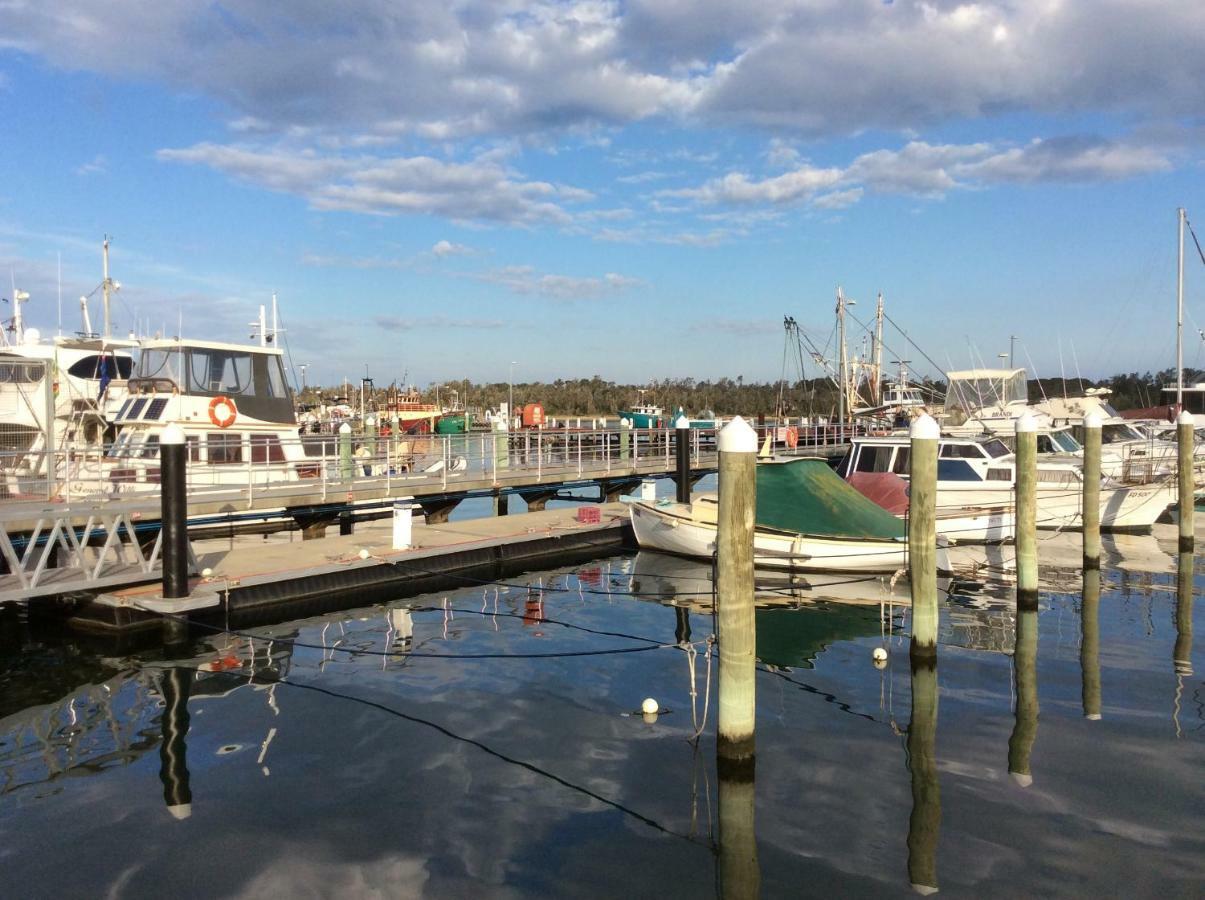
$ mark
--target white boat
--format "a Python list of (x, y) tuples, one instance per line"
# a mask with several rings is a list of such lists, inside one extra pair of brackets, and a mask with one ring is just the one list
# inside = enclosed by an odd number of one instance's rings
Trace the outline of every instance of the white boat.
[[(1015, 456), (999, 438), (973, 438), (942, 436), (938, 443), (938, 512), (988, 507), (1012, 507), (1015, 502)], [(1171, 479), (1142, 485), (1126, 485), (1107, 479), (1101, 479), (1101, 528), (1108, 530), (1148, 529), (1177, 498), (1177, 487)], [(1083, 480), (1081, 467), (1069, 462), (1039, 462), (1037, 466), (1037, 527), (1047, 529), (1080, 528)], [(837, 468), (842, 477), (854, 472), (892, 472), (907, 480), (910, 442), (906, 434), (881, 437), (854, 437), (850, 451)]]
[[(839, 479), (822, 459), (806, 458), (766, 461), (758, 464), (757, 519), (754, 535), (754, 565), (798, 571), (894, 572), (907, 567), (908, 544), (903, 524)], [(697, 494), (686, 504), (667, 501), (631, 503), (630, 515), (637, 542), (642, 547), (686, 556), (712, 558), (716, 548), (718, 497), (713, 494)], [(938, 569), (948, 568), (943, 545), (938, 552)], [(807, 523), (807, 529), (782, 527), (791, 523)]]

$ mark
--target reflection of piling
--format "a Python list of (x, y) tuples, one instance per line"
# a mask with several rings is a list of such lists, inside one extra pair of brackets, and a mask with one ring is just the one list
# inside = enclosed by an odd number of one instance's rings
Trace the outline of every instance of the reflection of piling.
[(1028, 787), (1033, 780), (1030, 768), (1030, 756), (1037, 732), (1039, 709), (1036, 668), (1038, 634), (1037, 609), (1019, 609), (1016, 624), (1016, 640), (1013, 660), (1016, 698), (1015, 724), (1008, 743), (1008, 759), (1009, 771), (1020, 786)]
[(1083, 566), (1084, 570), (1099, 569), (1101, 552), (1100, 531), (1101, 444), (1102, 440), (1102, 422), (1100, 416), (1093, 412), (1083, 418), (1084, 437), (1083, 488), (1081, 513), (1083, 534)]
[(676, 456), (676, 473), (677, 489), (676, 498), (679, 503), (689, 503), (691, 495), (690, 464), (690, 422), (685, 416), (680, 416), (675, 422)]
[(912, 609), (912, 627), (911, 654), (913, 658), (935, 658), (938, 627), (938, 613), (936, 567), (936, 514), (938, 425), (929, 415), (922, 415), (913, 421), (910, 429), (908, 539)]
[(1036, 609), (1038, 588), (1036, 529), (1036, 423), (1032, 415), (1026, 413), (1018, 419), (1016, 426), (1015, 479), (1016, 510), (1015, 537), (1018, 608)]
[(186, 745), (185, 740), (189, 727), (188, 704), (191, 671), (183, 668), (171, 668), (164, 671), (161, 686), (164, 703), (160, 752), (161, 766), (159, 775), (164, 787), (164, 799), (170, 814), (177, 819), (185, 819), (191, 815), (191, 795), (186, 758)]
[(1082, 703), (1085, 719), (1101, 720), (1101, 687), (1099, 661), (1099, 608), (1101, 577), (1099, 569), (1086, 569), (1083, 574), (1083, 589), (1081, 609), (1081, 626), (1082, 630), (1080, 655), (1082, 678)]
[(717, 751), (721, 764), (751, 764), (754, 756), (755, 678), (755, 635), (753, 545), (756, 492), (756, 433), (738, 416), (722, 430), (718, 438), (719, 466), (717, 533), (717, 613), (719, 640), (718, 713)]
[(913, 657), (911, 667), (911, 717), (907, 735), (907, 745), (913, 803), (909, 821), (908, 845), (908, 874), (912, 886), (918, 893), (931, 894), (938, 890), (936, 858), (941, 816), (940, 790), (935, 750), (935, 741), (938, 713), (936, 660)]
[(1193, 416), (1186, 411), (1182, 411), (1177, 420), (1179, 542), (1179, 552), (1192, 552), (1194, 544), (1194, 489), (1193, 466)]
[(688, 609), (684, 607), (678, 606), (674, 608), (676, 616), (675, 639), (676, 643), (680, 645), (684, 645), (689, 643), (691, 638), (691, 629)]
[(1178, 556), (1176, 622), (1177, 636), (1174, 647), (1173, 658), (1176, 674), (1183, 676), (1191, 676), (1193, 672), (1191, 657), (1193, 630), (1193, 553), (1182, 553)]
[(187, 598), (189, 594), (188, 573), (187, 496), (186, 482), (187, 478), (186, 446), (184, 433), (178, 425), (171, 423), (163, 430), (160, 440), (162, 595), (165, 599)]
[(752, 762), (738, 771), (720, 767), (718, 783), (719, 896), (725, 900), (751, 900), (760, 896), (760, 877), (755, 828), (755, 795), (754, 766)]

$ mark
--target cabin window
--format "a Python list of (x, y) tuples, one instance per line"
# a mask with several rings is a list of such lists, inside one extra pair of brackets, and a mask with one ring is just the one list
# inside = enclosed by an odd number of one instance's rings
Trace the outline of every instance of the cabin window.
[(973, 444), (945, 444), (940, 447), (939, 458), (944, 459), (981, 459), (982, 455), (977, 445)]
[(249, 354), (215, 349), (192, 348), (189, 352), (189, 389), (210, 393), (225, 394), (240, 394), (248, 391), (251, 386), (251, 359)]
[(1000, 481), (1011, 482), (1013, 478), (1012, 470), (1008, 468), (989, 468), (987, 472), (987, 481)]
[(1061, 431), (1051, 433), (1050, 437), (1055, 444), (1065, 452), (1073, 453), (1079, 452), (1082, 448), (1078, 441), (1073, 437), (1069, 431)]
[(147, 407), (144, 418), (147, 420), (159, 420), (167, 406), (168, 400), (165, 398), (156, 398), (151, 400)]
[(194, 435), (186, 437), (186, 449), (189, 462), (201, 462), (200, 440), (198, 436)]
[(939, 459), (937, 476), (939, 481), (982, 481), (981, 477), (970, 464), (960, 459)]
[(1061, 469), (1037, 469), (1037, 481), (1042, 483), (1070, 485), (1076, 481), (1075, 474), (1073, 471)]
[(254, 434), (251, 437), (251, 463), (285, 462), (284, 453), (279, 439), (276, 435)]
[(1059, 451), (1049, 435), (1042, 434), (1037, 436), (1036, 447), (1038, 453), (1054, 453)]
[(164, 349), (143, 349), (140, 355), (138, 371), (139, 376), (145, 378), (153, 378), (170, 379), (178, 384), (182, 382), (181, 352), (176, 348)]
[(226, 433), (208, 433), (206, 439), (208, 460), (210, 464), (233, 464), (242, 462), (242, 439), (241, 434), (224, 432)]
[(1006, 444), (998, 439), (993, 439), (984, 442), (980, 445), (982, 449), (990, 457), (994, 459), (1009, 455), (1011, 452)]
[(116, 439), (109, 449), (107, 455), (112, 458), (125, 456), (132, 436), (127, 432), (122, 432)]
[(892, 452), (894, 448), (890, 446), (883, 446), (863, 445), (857, 462), (856, 471), (865, 472), (885, 472), (890, 470), (890, 461)]
[(139, 458), (149, 459), (158, 457), (159, 443), (159, 435), (148, 435), (139, 454)]
[(137, 419), (141, 414), (147, 402), (146, 398), (139, 398), (134, 400), (128, 412), (128, 419)]
[(78, 360), (68, 368), (68, 374), (74, 377), (84, 379), (98, 379), (105, 375), (111, 379), (117, 379), (124, 380), (129, 378), (132, 368), (132, 360), (127, 356), (115, 356), (111, 354), (99, 354), (85, 357)]
[(288, 391), (281, 357), (269, 356), (266, 361), (268, 378), (267, 395), (274, 398), (284, 398), (288, 396)]
[(910, 470), (910, 447), (900, 447), (897, 452), (891, 471), (898, 475), (908, 477)]
[(26, 364), (16, 363), (2, 363), (0, 367), (0, 383), (33, 384), (43, 379), (45, 372), (45, 365), (41, 363), (30, 363)]

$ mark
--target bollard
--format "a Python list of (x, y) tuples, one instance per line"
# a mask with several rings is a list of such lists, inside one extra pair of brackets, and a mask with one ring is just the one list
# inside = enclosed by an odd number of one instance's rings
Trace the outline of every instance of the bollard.
[(1179, 552), (1192, 552), (1194, 545), (1194, 489), (1193, 466), (1193, 416), (1186, 411), (1182, 411), (1177, 419), (1178, 477)]
[(752, 766), (754, 758), (755, 680), (755, 660), (754, 569), (753, 550), (756, 498), (756, 433), (743, 419), (737, 417), (719, 434), (718, 501), (716, 546), (717, 561), (716, 596), (719, 652), (717, 753), (720, 764), (738, 769)]
[(190, 777), (186, 762), (186, 738), (190, 721), (187, 707), (190, 691), (191, 670), (175, 667), (164, 670), (160, 686), (164, 703), (161, 721), (162, 738), (160, 748), (161, 765), (159, 775), (164, 787), (164, 799), (169, 813), (175, 820), (183, 820), (191, 815)]
[(938, 426), (933, 418), (924, 413), (913, 421), (910, 428), (908, 538), (908, 550), (912, 607), (912, 638), (910, 644), (910, 656), (915, 659), (935, 657), (939, 616), (938, 607), (936, 561), (936, 518)]
[(1101, 577), (1100, 569), (1085, 569), (1083, 576), (1083, 589), (1081, 611), (1081, 642), (1080, 655), (1082, 679), (1082, 702), (1084, 718), (1095, 721), (1101, 720), (1101, 685), (1099, 661), (1099, 608)]
[(1015, 544), (1018, 609), (1037, 609), (1038, 580), (1036, 530), (1036, 422), (1032, 415), (1025, 413), (1016, 422), (1015, 482)]
[(1033, 780), (1030, 768), (1030, 756), (1037, 732), (1039, 709), (1036, 668), (1036, 660), (1038, 644), (1038, 614), (1036, 606), (1023, 610), (1019, 604), (1015, 629), (1016, 634), (1013, 660), (1015, 689), (1015, 724), (1008, 743), (1008, 761), (1009, 771), (1016, 783), (1024, 788), (1030, 786)]
[(1101, 450), (1102, 436), (1102, 419), (1093, 411), (1083, 418), (1084, 439), (1083, 488), (1081, 513), (1083, 533), (1083, 567), (1085, 571), (1099, 569), (1101, 552), (1100, 529)]
[(927, 895), (938, 891), (936, 854), (941, 820), (941, 804), (935, 741), (938, 713), (938, 689), (935, 659), (922, 657), (911, 658), (911, 715), (906, 742), (911, 781), (912, 803), (907, 840), (909, 880), (915, 892)]
[(619, 460), (622, 462), (628, 462), (630, 458), (630, 449), (632, 426), (631, 421), (625, 418), (620, 420), (619, 435)]
[(676, 475), (677, 489), (676, 498), (679, 503), (689, 504), (691, 496), (691, 479), (690, 472), (691, 468), (690, 451), (690, 422), (685, 416), (681, 416), (675, 421), (676, 443)]
[(760, 873), (755, 826), (755, 768), (752, 760), (743, 770), (736, 772), (721, 766), (718, 773), (718, 896), (724, 900), (756, 900), (760, 895)]
[(164, 599), (179, 599), (189, 597), (188, 570), (187, 495), (187, 468), (185, 435), (180, 427), (173, 422), (163, 429), (160, 440), (162, 595)]
[(393, 504), (392, 539), (392, 549), (397, 550), (409, 549), (412, 543), (413, 521), (413, 511), (411, 499), (395, 500)]
[(350, 424), (345, 422), (340, 427), (338, 431), (338, 452), (340, 479), (349, 482), (354, 476), (352, 445), (352, 430)]
[(1173, 650), (1173, 660), (1175, 673), (1179, 677), (1193, 676), (1192, 655), (1193, 631), (1193, 603), (1194, 599), (1193, 584), (1193, 553), (1181, 553), (1178, 557), (1177, 580), (1176, 627), (1177, 635)]
[(641, 480), (639, 498), (642, 502), (649, 503), (653, 503), (656, 498), (656, 479), (646, 477)]

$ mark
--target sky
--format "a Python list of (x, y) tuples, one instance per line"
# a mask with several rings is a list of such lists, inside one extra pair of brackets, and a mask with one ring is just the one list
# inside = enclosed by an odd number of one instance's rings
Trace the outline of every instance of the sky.
[[(1003, 0), (974, 3), (898, 0), (632, 0), (625, 2), (198, 0), (0, 0), (0, 274), (0, 296), (28, 290), (27, 321), (51, 330), (79, 330), (79, 299), (101, 283), (101, 239), (111, 234), (111, 275), (123, 284), (112, 310), (117, 330), (245, 341), (260, 307), (277, 294), (291, 358), (313, 385), (371, 374), (376, 383), (593, 377), (637, 384), (664, 378), (775, 380), (784, 373), (784, 315), (794, 316), (817, 347), (832, 353), (836, 288), (855, 301), (851, 316), (868, 324), (880, 291), (890, 319), (885, 359), (909, 358), (918, 374), (997, 363), (1010, 348), (1032, 376), (1098, 376), (1174, 366), (1178, 206), (1205, 237), (1205, 5), (1164, 0)], [(1205, 269), (1189, 237), (1185, 258), (1185, 363), (1205, 368)], [(864, 331), (851, 320), (851, 353), (862, 351)]]

